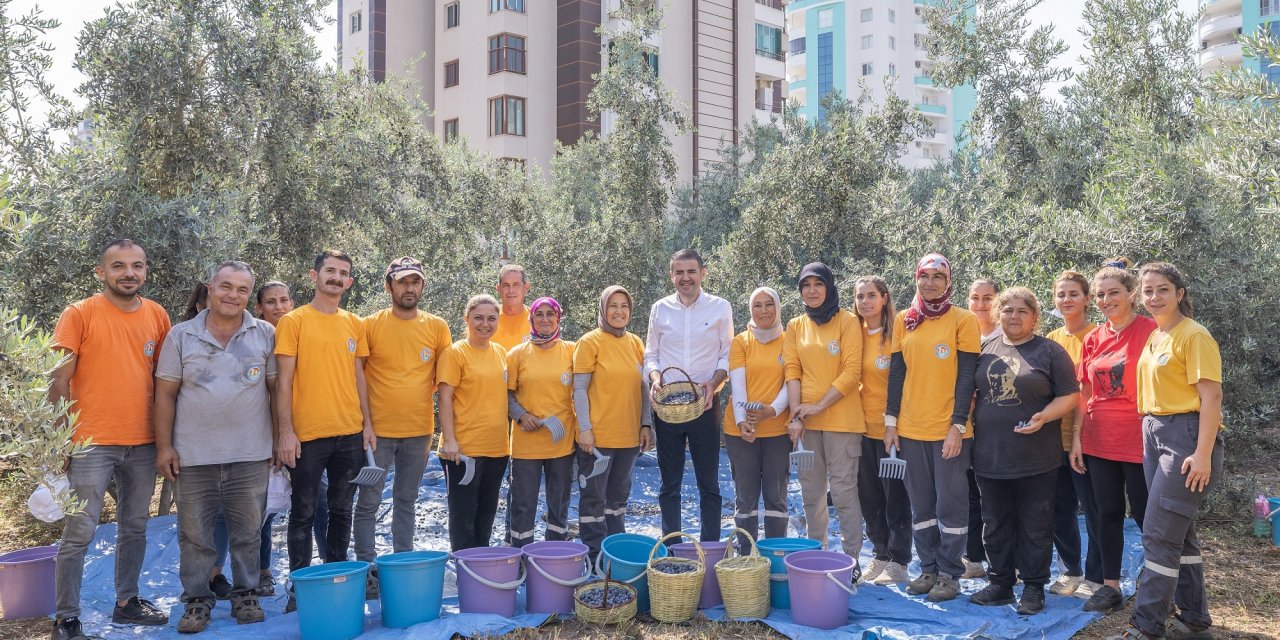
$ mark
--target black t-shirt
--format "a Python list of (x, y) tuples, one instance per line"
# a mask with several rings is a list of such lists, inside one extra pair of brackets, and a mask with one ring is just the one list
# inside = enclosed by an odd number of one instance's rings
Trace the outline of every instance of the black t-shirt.
[(974, 442), (972, 452), (972, 466), (975, 473), (988, 478), (1009, 479), (1033, 476), (1056, 469), (1061, 463), (1061, 420), (1050, 421), (1034, 434), (1020, 434), (1013, 431), (1014, 427), (1044, 409), (1054, 398), (1078, 392), (1073, 361), (1062, 346), (1038, 335), (1021, 345), (1010, 346), (998, 335), (983, 343), (976, 374), (977, 395), (974, 416)]

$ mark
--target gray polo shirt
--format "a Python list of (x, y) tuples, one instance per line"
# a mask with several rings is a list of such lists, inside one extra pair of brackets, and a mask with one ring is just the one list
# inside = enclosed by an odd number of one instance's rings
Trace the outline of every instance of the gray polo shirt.
[(169, 333), (161, 350), (156, 371), (157, 378), (180, 383), (173, 430), (173, 442), (183, 467), (267, 460), (272, 454), (272, 424), (267, 380), (276, 378), (277, 368), (274, 352), (274, 327), (245, 311), (242, 325), (224, 348), (208, 331), (205, 324), (209, 310), (205, 310), (191, 320), (175, 325)]

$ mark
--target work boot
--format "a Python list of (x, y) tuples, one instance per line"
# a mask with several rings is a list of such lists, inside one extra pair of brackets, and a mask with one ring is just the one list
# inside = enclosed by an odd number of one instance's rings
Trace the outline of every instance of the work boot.
[(933, 587), (928, 593), (927, 600), (934, 602), (940, 602), (952, 600), (960, 593), (960, 588), (956, 579), (949, 575), (940, 573)]
[(929, 593), (936, 583), (939, 575), (935, 573), (922, 573), (919, 577), (909, 583), (907, 589), (908, 594), (915, 595), (921, 595)]

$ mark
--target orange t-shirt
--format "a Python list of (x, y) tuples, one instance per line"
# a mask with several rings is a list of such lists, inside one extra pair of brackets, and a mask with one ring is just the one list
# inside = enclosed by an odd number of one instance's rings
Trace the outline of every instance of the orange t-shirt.
[(305, 442), (323, 438), (361, 433), (363, 427), (363, 412), (360, 405), (355, 376), (356, 358), (367, 358), (369, 351), (364, 324), (360, 317), (342, 309), (327, 315), (308, 303), (286, 314), (277, 325), (275, 355), (296, 358), (291, 404), (293, 429), (299, 441)]
[[(783, 351), (784, 335), (767, 343), (760, 343), (750, 328), (734, 337), (730, 346), (729, 365), (731, 371), (740, 368), (746, 369), (746, 387), (745, 394), (736, 389), (732, 401), (753, 402), (771, 404), (785, 384)], [(772, 437), (786, 434), (789, 411), (760, 422), (755, 429), (757, 437)], [(732, 406), (724, 409), (723, 430), (728, 436), (741, 437)]]
[(490, 340), (499, 344), (508, 352), (527, 341), (530, 333), (530, 313), (529, 306), (524, 306), (520, 314), (514, 315), (508, 315), (499, 311), (498, 327)]
[(75, 438), (78, 443), (90, 437), (95, 444), (125, 446), (143, 445), (154, 442), (154, 430), (151, 418), (151, 410), (154, 394), (154, 367), (171, 324), (168, 314), (155, 302), (142, 298), (140, 307), (132, 312), (123, 312), (100, 293), (68, 306), (61, 315), (54, 331), (52, 347), (75, 354), (76, 362), (70, 385), (71, 411), (79, 413), (75, 421)]
[(565, 427), (565, 434), (558, 443), (554, 441), (549, 430), (544, 428), (525, 432), (518, 421), (511, 421), (511, 454), (513, 458), (535, 460), (562, 457), (573, 453), (577, 430), (577, 424), (573, 404), (573, 361), (575, 344), (570, 341), (560, 340), (549, 348), (542, 348), (527, 341), (507, 353), (508, 376), (508, 390), (515, 393), (517, 402), (528, 412), (541, 419), (555, 415)]
[(454, 435), (461, 453), (473, 457), (508, 457), (511, 452), (508, 413), (507, 390), (509, 378), (506, 353), (502, 346), (491, 341), (486, 349), (475, 348), (466, 338), (457, 341), (441, 354), (436, 376), (438, 384), (448, 385), (453, 388), (453, 401)]
[(380, 437), (407, 438), (433, 434), (435, 425), (432, 398), (436, 384), (435, 377), (440, 356), (452, 343), (450, 331), (444, 320), (420, 309), (414, 319), (406, 320), (396, 317), (391, 309), (385, 309), (365, 318), (364, 323), (369, 351), (365, 369), (370, 415), (376, 435)]

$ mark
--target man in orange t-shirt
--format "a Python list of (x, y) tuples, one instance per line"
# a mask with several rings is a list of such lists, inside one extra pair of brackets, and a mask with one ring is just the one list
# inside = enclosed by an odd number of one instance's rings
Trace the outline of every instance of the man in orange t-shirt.
[(504, 347), (507, 352), (527, 341), (530, 327), (529, 308), (524, 302), (530, 291), (530, 286), (523, 266), (509, 263), (501, 268), (497, 286), (498, 298), (501, 303), (498, 326), (491, 340)]
[(70, 486), (85, 506), (80, 513), (67, 515), (56, 561), (56, 615), (51, 637), (57, 640), (85, 639), (80, 622), (80, 592), (86, 552), (94, 537), (108, 486), (114, 476), (117, 482), (116, 605), (111, 619), (114, 624), (164, 625), (169, 614), (138, 595), (138, 582), (146, 548), (146, 527), (156, 479), (154, 433), (151, 418), (155, 362), (171, 324), (167, 313), (156, 303), (138, 295), (147, 277), (147, 259), (143, 248), (126, 238), (109, 243), (100, 255), (94, 276), (104, 284), (102, 292), (66, 307), (54, 330), (53, 347), (66, 354), (66, 359), (52, 374), (49, 397), (52, 402), (69, 401), (74, 414), (75, 441), (93, 443), (84, 454), (69, 461), (66, 472)]

